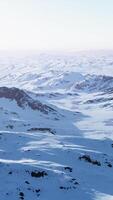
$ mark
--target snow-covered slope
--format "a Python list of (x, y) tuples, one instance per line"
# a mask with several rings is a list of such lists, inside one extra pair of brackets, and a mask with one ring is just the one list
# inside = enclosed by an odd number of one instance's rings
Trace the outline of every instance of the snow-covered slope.
[(43, 200), (76, 200), (113, 200), (113, 191), (112, 187), (113, 179), (113, 75), (113, 52), (104, 52), (84, 52), (73, 54), (64, 55), (48, 54), (42, 54), (10, 55), (0, 54), (0, 171), (0, 200), (18, 200), (16, 199), (34, 200), (38, 199)]

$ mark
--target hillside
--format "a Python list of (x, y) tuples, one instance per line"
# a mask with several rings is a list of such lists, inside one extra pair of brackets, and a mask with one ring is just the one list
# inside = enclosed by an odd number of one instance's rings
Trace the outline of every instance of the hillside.
[(9, 55), (11, 56), (0, 55), (0, 146), (0, 167), (1, 171), (0, 176), (0, 200), (16, 200), (20, 199), (29, 200), (54, 200), (113, 200), (113, 191), (112, 187), (113, 179), (113, 92), (113, 52), (102, 52), (93, 52), (91, 53), (85, 52), (67, 55), (45, 54), (21, 55)]

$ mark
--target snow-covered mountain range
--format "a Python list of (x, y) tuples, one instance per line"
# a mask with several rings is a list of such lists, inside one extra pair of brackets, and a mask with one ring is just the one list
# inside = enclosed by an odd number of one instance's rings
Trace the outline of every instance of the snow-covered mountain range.
[(102, 51), (100, 52), (83, 52), (70, 54), (40, 53), (12, 54), (0, 53), (0, 145), (0, 167), (1, 171), (0, 176), (0, 200), (18, 200), (16, 199), (34, 200), (38, 199), (43, 200), (97, 200), (112, 200), (113, 198), (113, 105), (113, 51)]

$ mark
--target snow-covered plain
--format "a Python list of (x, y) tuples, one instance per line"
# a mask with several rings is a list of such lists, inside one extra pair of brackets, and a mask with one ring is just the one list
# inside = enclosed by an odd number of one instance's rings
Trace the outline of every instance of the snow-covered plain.
[(83, 52), (74, 54), (50, 54), (40, 53), (12, 54), (0, 53), (0, 171), (0, 200), (18, 200), (16, 199), (34, 200), (38, 199), (43, 200), (97, 200), (113, 200), (113, 51), (102, 51), (100, 52)]

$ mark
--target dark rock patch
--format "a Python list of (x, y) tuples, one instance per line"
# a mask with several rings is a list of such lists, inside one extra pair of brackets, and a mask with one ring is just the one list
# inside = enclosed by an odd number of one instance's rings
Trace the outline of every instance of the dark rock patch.
[(70, 172), (72, 172), (73, 169), (70, 167), (64, 167), (64, 169)]
[(44, 171), (40, 171), (42, 172), (38, 171), (32, 171), (31, 174), (32, 177), (38, 178), (43, 177), (49, 175)]
[(105, 163), (106, 163), (108, 167), (112, 168), (112, 164), (110, 162), (106, 161)]
[(36, 131), (45, 132), (46, 131), (50, 133), (55, 135), (55, 130), (53, 130), (50, 128), (38, 128), (34, 127), (36, 128), (31, 128), (26, 131), (30, 132), (34, 132)]
[(6, 87), (0, 87), (0, 98), (6, 98), (11, 100), (15, 100), (16, 101), (18, 106), (24, 108), (26, 107), (24, 106), (28, 106), (33, 110), (37, 110), (44, 113), (44, 114), (48, 114), (50, 112), (56, 113), (56, 111), (52, 108), (46, 105), (41, 103), (40, 101), (32, 99), (24, 90), (21, 90), (15, 87), (10, 88)]
[(7, 174), (11, 174), (10, 175), (14, 172), (11, 171)]
[(24, 193), (22, 192), (19, 193), (20, 199), (24, 200)]
[(89, 155), (82, 155), (84, 156), (80, 156), (79, 159), (81, 160), (85, 160), (85, 161), (90, 163), (94, 165), (101, 166), (101, 165), (100, 161), (99, 161), (92, 159), (91, 158)]
[(7, 125), (6, 128), (14, 129), (13, 128), (15, 127), (12, 125)]
[(27, 181), (25, 181), (26, 184), (31, 184)]

